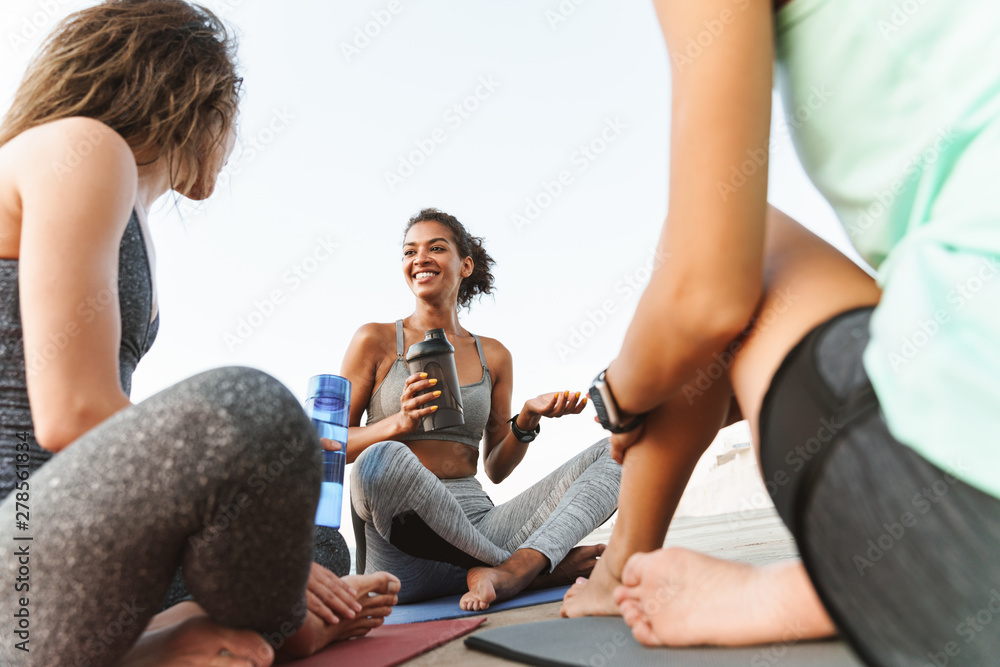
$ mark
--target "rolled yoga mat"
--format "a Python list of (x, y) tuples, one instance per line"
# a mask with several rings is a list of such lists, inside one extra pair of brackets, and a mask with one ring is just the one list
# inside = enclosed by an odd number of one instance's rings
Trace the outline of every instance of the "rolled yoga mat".
[(502, 627), (479, 632), (465, 640), (466, 646), (511, 660), (541, 667), (733, 667), (737, 666), (766, 667), (785, 665), (800, 667), (859, 667), (863, 665), (842, 641), (790, 641), (747, 647), (646, 648), (635, 641), (628, 626), (618, 617), (573, 618)]
[(385, 625), (403, 624), (445, 619), (462, 618), (548, 603), (562, 600), (569, 586), (524, 592), (508, 600), (494, 604), (484, 611), (463, 611), (459, 605), (461, 594), (414, 603), (395, 606), (391, 615), (386, 618)]

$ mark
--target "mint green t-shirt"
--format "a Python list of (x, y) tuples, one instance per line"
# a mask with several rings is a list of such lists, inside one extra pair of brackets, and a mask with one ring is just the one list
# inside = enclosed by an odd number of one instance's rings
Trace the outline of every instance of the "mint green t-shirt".
[(994, 0), (794, 0), (777, 14), (777, 78), (796, 149), (807, 173), (834, 208), (859, 252), (877, 271), (883, 295), (871, 321), (871, 341), (863, 359), (892, 434), (940, 468), (1000, 499), (1000, 146), (1000, 4)]

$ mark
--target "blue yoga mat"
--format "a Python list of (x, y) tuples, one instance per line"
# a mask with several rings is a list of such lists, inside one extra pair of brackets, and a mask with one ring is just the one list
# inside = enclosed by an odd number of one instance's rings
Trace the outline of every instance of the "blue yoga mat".
[(491, 605), (486, 611), (463, 611), (458, 604), (463, 595), (456, 595), (415, 603), (395, 606), (390, 616), (386, 618), (385, 625), (391, 625), (467, 617), (548, 603), (562, 600), (569, 586), (525, 592), (511, 599)]

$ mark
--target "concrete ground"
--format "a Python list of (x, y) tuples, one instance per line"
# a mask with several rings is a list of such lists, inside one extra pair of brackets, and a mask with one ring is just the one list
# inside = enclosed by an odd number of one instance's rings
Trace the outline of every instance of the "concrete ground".
[[(683, 546), (722, 558), (760, 564), (792, 558), (798, 555), (792, 538), (773, 508), (711, 517), (681, 518), (674, 520), (665, 543), (670, 546)], [(467, 649), (462, 637), (405, 663), (409, 667), (433, 667), (461, 665), (465, 667), (492, 667), (521, 664)], [(489, 614), (488, 619), (478, 630), (558, 618), (559, 602)], [(583, 543), (590, 544), (605, 542), (610, 534), (610, 527), (593, 532)]]

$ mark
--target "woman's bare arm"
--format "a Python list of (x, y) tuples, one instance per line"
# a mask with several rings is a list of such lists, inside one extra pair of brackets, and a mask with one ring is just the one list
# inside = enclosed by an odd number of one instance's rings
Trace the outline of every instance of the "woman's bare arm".
[[(78, 437), (130, 403), (120, 384), (119, 357), (121, 330), (117, 282), (120, 241), (136, 200), (137, 172), (134, 155), (124, 140), (106, 126), (92, 119), (74, 118), (54, 122), (28, 131), (7, 146), (19, 152), (20, 169), (16, 184), (22, 211), (19, 256), (19, 288), (28, 392), (37, 443), (50, 451), (60, 451)], [(80, 163), (69, 159), (73, 152), (84, 155)]]
[(398, 422), (391, 418), (382, 420), (370, 426), (361, 426), (361, 419), (370, 401), (375, 388), (375, 379), (379, 361), (384, 357), (385, 353), (379, 334), (379, 324), (369, 323), (358, 329), (351, 341), (345, 354), (340, 374), (351, 382), (350, 425), (348, 435), (347, 462), (351, 463), (369, 446), (381, 441), (394, 439), (400, 432)]
[[(513, 387), (513, 360), (508, 349), (496, 341), (497, 352), (493, 355), (496, 360), (490, 365), (493, 384), (490, 400), (490, 413), (483, 439), (483, 454), (484, 470), (492, 483), (499, 483), (509, 475), (523, 459), (529, 445), (518, 441), (514, 436), (508, 423), (511, 416), (511, 406)], [(531, 423), (531, 415), (524, 415), (521, 424), (528, 430), (533, 429), (538, 422)]]
[(617, 359), (610, 364), (607, 379), (624, 411), (638, 414), (659, 405), (736, 337), (752, 316), (761, 295), (764, 226), (773, 59), (772, 8), (770, 0), (656, 0), (656, 5), (671, 60), (672, 100), (669, 211), (657, 248), (663, 260), (641, 299)]

